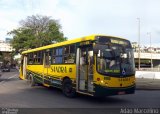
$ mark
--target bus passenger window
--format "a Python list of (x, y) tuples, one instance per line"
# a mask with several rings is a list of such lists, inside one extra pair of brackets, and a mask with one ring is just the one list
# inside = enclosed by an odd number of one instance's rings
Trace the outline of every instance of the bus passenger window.
[[(56, 53), (55, 58), (55, 63), (58, 64), (63, 63), (62, 55), (63, 53), (63, 48), (61, 47), (56, 49), (55, 48)], [(54, 57), (53, 56), (53, 58), (54, 58)]]
[(52, 63), (55, 63), (55, 57), (52, 58)]
[(36, 51), (33, 55), (34, 63), (35, 64), (37, 64), (37, 55)]
[(70, 63), (74, 63), (75, 59), (75, 53), (71, 53), (69, 56), (68, 61)]
[(64, 56), (63, 54), (64, 58), (64, 63), (75, 63), (75, 45), (67, 45), (69, 46), (65, 46), (64, 49)]
[(75, 45), (70, 45), (70, 53), (75, 53)]
[(65, 46), (64, 49), (64, 54), (69, 54), (69, 46)]
[(49, 52), (46, 52), (45, 55), (45, 65), (50, 65), (50, 56)]
[(33, 53), (29, 53), (31, 54), (28, 54), (28, 65), (34, 64), (33, 63)]

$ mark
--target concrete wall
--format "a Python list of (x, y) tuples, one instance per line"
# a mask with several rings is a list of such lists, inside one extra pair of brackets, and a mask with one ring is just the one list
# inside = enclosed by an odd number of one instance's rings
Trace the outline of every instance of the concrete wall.
[(144, 71), (136, 71), (136, 76), (135, 74), (136, 78), (142, 78), (155, 79), (160, 79), (160, 72)]
[[(141, 51), (140, 56), (140, 58), (143, 59), (151, 59), (151, 53), (142, 53)], [(160, 58), (160, 53), (152, 53), (152, 59), (156, 59), (159, 60)], [(136, 52), (134, 52), (134, 58), (138, 58), (138, 53)]]

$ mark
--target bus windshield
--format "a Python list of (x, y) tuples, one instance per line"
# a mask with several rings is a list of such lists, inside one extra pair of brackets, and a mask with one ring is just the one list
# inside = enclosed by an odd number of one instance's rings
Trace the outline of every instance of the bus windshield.
[(122, 76), (133, 75), (135, 72), (134, 60), (133, 51), (131, 47), (123, 45), (124, 44), (109, 43), (107, 44), (100, 44), (97, 56), (97, 71), (102, 74), (117, 76), (121, 75)]

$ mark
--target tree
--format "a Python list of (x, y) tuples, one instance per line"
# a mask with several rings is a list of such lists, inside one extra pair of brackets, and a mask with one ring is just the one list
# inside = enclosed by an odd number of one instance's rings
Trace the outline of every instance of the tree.
[(11, 40), (11, 44), (15, 50), (16, 52), (20, 52), (31, 48), (34, 48), (51, 44), (53, 44), (53, 42), (59, 42), (67, 40), (66, 36), (65, 38), (61, 30), (61, 26), (57, 20), (51, 19), (51, 17), (38, 15), (31, 15), (33, 16), (28, 16), (25, 20), (21, 20), (20, 23), (20, 27), (9, 32), (8, 34), (13, 35), (13, 39)]

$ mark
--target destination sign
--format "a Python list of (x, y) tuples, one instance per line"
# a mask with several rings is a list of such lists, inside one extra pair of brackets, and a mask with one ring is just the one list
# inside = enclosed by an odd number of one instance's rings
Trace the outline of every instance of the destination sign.
[(121, 40), (111, 39), (111, 43), (120, 44), (124, 45), (128, 45), (128, 42), (127, 42), (123, 40)]

